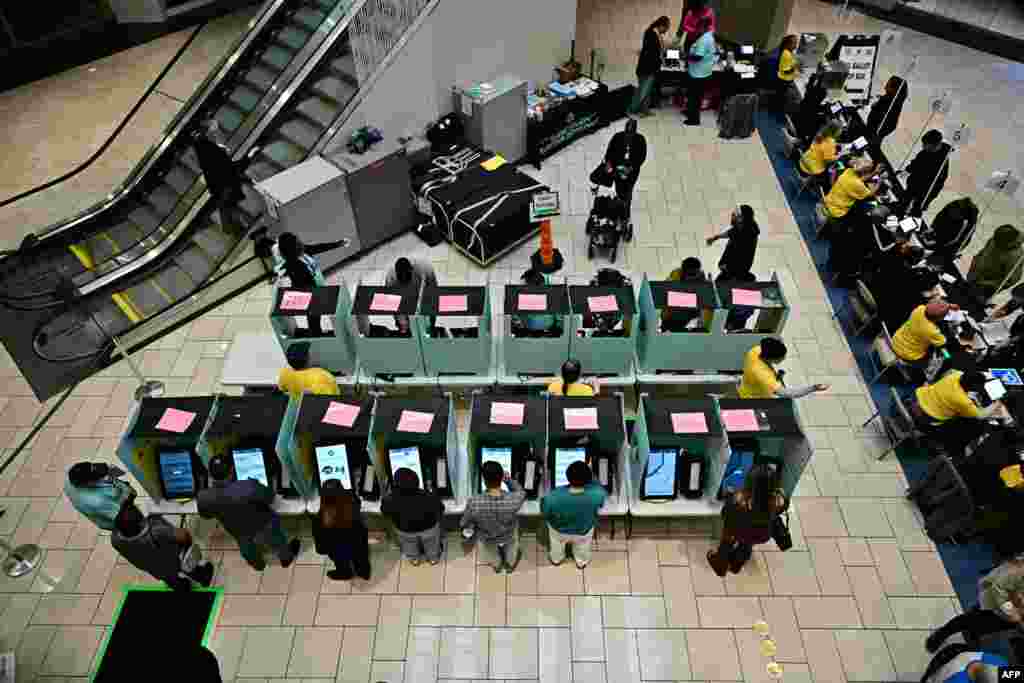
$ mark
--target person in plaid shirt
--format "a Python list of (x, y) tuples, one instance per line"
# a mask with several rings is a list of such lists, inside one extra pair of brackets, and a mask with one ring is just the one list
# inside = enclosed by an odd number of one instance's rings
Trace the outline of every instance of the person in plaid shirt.
[[(522, 555), (519, 545), (518, 522), (517, 513), (525, 501), (526, 491), (504, 471), (499, 463), (487, 460), (482, 467), (482, 475), (486, 489), (483, 494), (470, 498), (460, 523), (465, 538), (472, 538), (475, 532), (479, 540), (478, 545), (481, 559), (492, 567), (499, 574), (504, 566), (509, 574), (516, 568)], [(507, 491), (502, 490), (503, 480), (507, 487)]]

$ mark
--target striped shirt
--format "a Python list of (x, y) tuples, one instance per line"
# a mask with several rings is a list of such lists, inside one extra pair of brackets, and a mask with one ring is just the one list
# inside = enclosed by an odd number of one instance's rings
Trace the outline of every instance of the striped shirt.
[(470, 498), (460, 523), (460, 528), (475, 528), (481, 540), (490, 544), (504, 544), (511, 541), (518, 528), (518, 518), (517, 513), (525, 501), (526, 492), (514, 478), (507, 481), (509, 492), (496, 496), (486, 493)]

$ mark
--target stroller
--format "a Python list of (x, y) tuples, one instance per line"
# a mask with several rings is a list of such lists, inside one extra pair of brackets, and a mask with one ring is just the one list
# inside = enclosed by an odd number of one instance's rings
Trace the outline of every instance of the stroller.
[(593, 259), (597, 249), (610, 250), (609, 260), (614, 263), (617, 255), (617, 251), (620, 240), (625, 239), (628, 243), (632, 238), (632, 226), (628, 224), (624, 203), (613, 193), (602, 193), (600, 185), (592, 185), (591, 192), (594, 198), (593, 206), (586, 225), (586, 232), (589, 237), (588, 258)]

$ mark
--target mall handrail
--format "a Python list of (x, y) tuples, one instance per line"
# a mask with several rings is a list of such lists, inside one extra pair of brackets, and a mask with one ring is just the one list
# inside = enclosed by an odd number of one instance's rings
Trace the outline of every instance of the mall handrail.
[(262, 32), (263, 27), (274, 17), (287, 0), (266, 0), (263, 9), (250, 21), (247, 29), (237, 40), (232, 50), (228, 51), (217, 67), (211, 71), (178, 112), (166, 128), (163, 137), (151, 146), (122, 183), (113, 189), (104, 199), (67, 220), (51, 225), (35, 234), (40, 238), (36, 246), (45, 245), (44, 239), (52, 239), (59, 236), (110, 207), (135, 188), (145, 174), (157, 161), (159, 157), (178, 136), (216, 88), (227, 76), (231, 69), (248, 47)]
[[(334, 13), (317, 29), (318, 33), (326, 26), (324, 38), (301, 64), (301, 67), (289, 67), (278, 81), (288, 81), (287, 86), (276, 99), (269, 97), (276, 86), (265, 96), (259, 107), (250, 114), (243, 126), (246, 130), (236, 133), (232, 138), (244, 136), (243, 140), (235, 149), (233, 159), (238, 160), (244, 157), (313, 69), (317, 67), (324, 54), (333, 47), (337, 39), (346, 31), (354, 15), (370, 0), (356, 0), (335, 18)], [(80, 298), (96, 293), (109, 286), (118, 284), (121, 279), (128, 277), (159, 260), (175, 247), (191, 226), (192, 221), (211, 198), (205, 186), (205, 179), (199, 177), (185, 199), (197, 192), (201, 193), (175, 224), (175, 229), (163, 240), (161, 245), (150, 250), (144, 255), (80, 287)], [(165, 223), (170, 222), (178, 213), (177, 209)], [(332, 19), (337, 22), (330, 26)], [(300, 62), (297, 57), (292, 62)]]
[(210, 22), (205, 21), (198, 25), (179, 49), (150, 84), (114, 130), (95, 152), (80, 164), (68, 172), (44, 182), (30, 189), (0, 201), (0, 208), (4, 207), (50, 188), (75, 176), (93, 164), (110, 146), (156, 89), (163, 79), (191, 46), (201, 32)]

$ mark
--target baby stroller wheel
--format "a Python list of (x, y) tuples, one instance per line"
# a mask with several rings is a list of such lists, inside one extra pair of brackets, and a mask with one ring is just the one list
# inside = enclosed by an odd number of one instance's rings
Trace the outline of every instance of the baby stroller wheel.
[(617, 245), (611, 248), (611, 253), (610, 251), (609, 259), (610, 263), (615, 263), (617, 254)]
[(624, 234), (624, 238), (626, 242), (631, 242), (633, 238), (633, 224), (629, 222), (626, 226)]
[(588, 259), (592, 259), (594, 258), (595, 250), (593, 243), (591, 243), (588, 247)]

